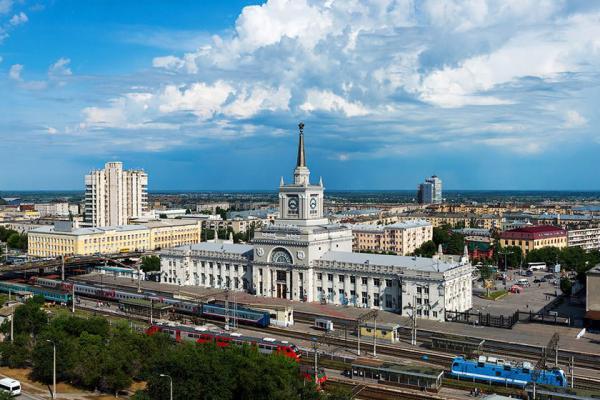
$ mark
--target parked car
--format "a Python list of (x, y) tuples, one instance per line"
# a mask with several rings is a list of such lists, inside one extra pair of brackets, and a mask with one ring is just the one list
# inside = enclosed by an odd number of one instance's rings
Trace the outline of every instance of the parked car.
[(533, 281), (533, 283), (540, 283), (542, 282), (541, 279), (537, 278), (536, 277)]

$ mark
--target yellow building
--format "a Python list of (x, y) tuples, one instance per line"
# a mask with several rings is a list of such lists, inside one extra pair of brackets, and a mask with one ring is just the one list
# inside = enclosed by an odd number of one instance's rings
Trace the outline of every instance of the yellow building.
[(513, 246), (519, 246), (525, 256), (531, 250), (552, 246), (560, 248), (566, 247), (568, 242), (567, 237), (567, 231), (559, 227), (544, 225), (531, 226), (504, 231), (500, 235), (500, 243), (502, 247)]
[(432, 240), (433, 232), (432, 224), (423, 220), (413, 220), (387, 225), (371, 225), (367, 224), (347, 225), (352, 228), (353, 238), (353, 251), (393, 252), (398, 255), (406, 255), (411, 254), (425, 242)]
[(54, 257), (62, 255), (75, 255), (112, 254), (120, 252), (152, 250), (199, 243), (201, 236), (201, 226), (199, 222), (193, 221), (171, 220), (163, 221), (149, 222), (143, 225), (124, 225), (108, 227), (86, 228), (80, 228), (74, 229), (69, 221), (59, 221), (53, 226), (45, 226), (31, 230), (28, 234), (28, 252), (30, 256), (41, 257)]
[(389, 340), (391, 343), (395, 343), (399, 341), (399, 332), (400, 325), (396, 324), (378, 323), (376, 324), (372, 322), (367, 322), (360, 325), (360, 335), (363, 337), (371, 337), (375, 336), (379, 339)]

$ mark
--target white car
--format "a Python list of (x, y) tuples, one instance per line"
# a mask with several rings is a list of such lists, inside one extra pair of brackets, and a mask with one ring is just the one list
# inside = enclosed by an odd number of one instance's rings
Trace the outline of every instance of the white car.
[(8, 393), (12, 396), (17, 396), (21, 394), (21, 385), (19, 381), (9, 378), (2, 378), (4, 379), (0, 379), (0, 390)]

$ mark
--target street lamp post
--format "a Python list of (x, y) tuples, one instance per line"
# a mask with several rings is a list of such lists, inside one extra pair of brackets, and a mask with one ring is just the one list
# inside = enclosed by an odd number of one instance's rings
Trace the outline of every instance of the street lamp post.
[(160, 377), (167, 377), (169, 379), (170, 387), (170, 400), (173, 400), (173, 386), (172, 377), (170, 375), (166, 374), (160, 374)]
[(56, 349), (56, 345), (54, 341), (47, 339), (46, 341), (52, 344), (53, 348), (53, 382), (52, 399), (56, 399)]

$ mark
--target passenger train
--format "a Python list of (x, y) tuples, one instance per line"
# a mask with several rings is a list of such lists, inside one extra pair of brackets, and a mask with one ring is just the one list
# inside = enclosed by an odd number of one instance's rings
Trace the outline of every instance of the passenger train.
[(155, 324), (147, 329), (146, 334), (151, 335), (160, 332), (165, 333), (178, 342), (185, 341), (194, 341), (198, 343), (214, 343), (219, 347), (227, 347), (232, 344), (237, 345), (249, 344), (249, 345), (257, 348), (259, 352), (267, 354), (278, 353), (298, 361), (301, 356), (299, 349), (292, 343), (267, 337), (263, 338), (259, 338), (247, 336), (237, 333), (212, 331), (205, 328), (188, 326), (182, 326), (166, 324)]
[(33, 277), (30, 281), (31, 284), (53, 289), (63, 290), (70, 293), (75, 285), (75, 293), (79, 295), (114, 301), (137, 299), (152, 300), (172, 305), (174, 310), (181, 313), (208, 318), (214, 318), (224, 320), (227, 316), (238, 323), (263, 327), (268, 327), (270, 324), (270, 316), (269, 312), (259, 311), (241, 307), (233, 309), (226, 310), (225, 307), (217, 304), (203, 304), (161, 296), (147, 291), (140, 293), (131, 292), (124, 290), (97, 286), (92, 284), (65, 282), (58, 280), (45, 278)]
[(495, 357), (491, 357), (481, 356), (477, 359), (467, 359), (461, 356), (453, 358), (450, 375), (459, 379), (467, 379), (513, 386), (522, 388), (535, 380), (535, 384), (541, 384), (562, 387), (566, 387), (568, 383), (563, 369), (554, 369), (538, 370), (534, 375), (534, 366), (530, 363), (525, 361), (517, 363), (503, 360)]

